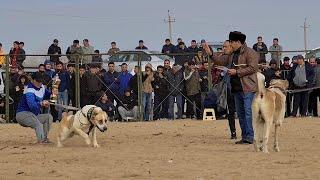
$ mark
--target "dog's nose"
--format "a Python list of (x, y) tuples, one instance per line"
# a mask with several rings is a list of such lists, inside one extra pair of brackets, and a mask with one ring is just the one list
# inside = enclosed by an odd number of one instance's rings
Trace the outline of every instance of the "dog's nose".
[(107, 131), (108, 128), (106, 127), (104, 127), (104, 131)]

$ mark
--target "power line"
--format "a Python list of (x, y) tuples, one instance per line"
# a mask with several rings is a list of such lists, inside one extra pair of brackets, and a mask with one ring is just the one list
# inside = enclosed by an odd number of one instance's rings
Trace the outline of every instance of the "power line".
[(59, 17), (70, 18), (83, 19), (93, 21), (100, 20), (104, 22), (109, 21), (153, 21), (153, 19), (151, 18), (141, 18), (123, 17), (102, 17), (84, 16), (74, 15), (70, 15), (55, 13), (35, 11), (26, 10), (12, 9), (0, 8), (1, 11), (6, 11), (18, 13), (29, 14), (39, 15), (52, 16)]

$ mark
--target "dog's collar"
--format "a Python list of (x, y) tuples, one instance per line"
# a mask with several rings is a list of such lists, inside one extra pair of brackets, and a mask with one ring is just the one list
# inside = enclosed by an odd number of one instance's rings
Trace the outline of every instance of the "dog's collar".
[(87, 112), (87, 114), (86, 114), (81, 110), (82, 115), (88, 119), (90, 123), (91, 121), (90, 120), (92, 117), (93, 111), (95, 107), (91, 107)]
[[(81, 111), (82, 115), (86, 118), (87, 118), (88, 122), (89, 120), (90, 125), (88, 132), (87, 131), (88, 136), (89, 134), (94, 127), (94, 125), (91, 121), (92, 116), (93, 112), (93, 111), (95, 107), (92, 107), (88, 110), (87, 114), (83, 113), (82, 109)], [(89, 125), (89, 124), (83, 124), (80, 120), (79, 118), (79, 121), (81, 126), (85, 125)]]
[(286, 90), (282, 88), (274, 86), (269, 86), (268, 90), (269, 89), (276, 88), (280, 90), (283, 94), (286, 94)]

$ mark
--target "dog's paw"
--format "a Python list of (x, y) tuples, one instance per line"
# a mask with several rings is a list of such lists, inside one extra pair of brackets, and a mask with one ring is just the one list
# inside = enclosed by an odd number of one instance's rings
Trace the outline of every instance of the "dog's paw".
[(280, 151), (279, 147), (274, 147), (274, 151), (276, 152), (280, 152)]
[(86, 139), (86, 144), (89, 145), (91, 144), (91, 140), (90, 139)]
[(93, 145), (94, 148), (99, 148), (101, 146), (99, 144), (95, 143)]
[(62, 148), (64, 146), (62, 144), (58, 142), (57, 145), (58, 148)]

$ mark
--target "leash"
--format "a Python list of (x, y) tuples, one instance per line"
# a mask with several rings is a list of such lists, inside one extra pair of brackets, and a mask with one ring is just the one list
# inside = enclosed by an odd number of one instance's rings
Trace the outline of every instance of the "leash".
[(316, 87), (314, 87), (301, 89), (293, 90), (286, 90), (285, 92), (289, 93), (290, 94), (298, 93), (299, 92), (303, 92), (316, 89), (320, 89), (320, 86)]

